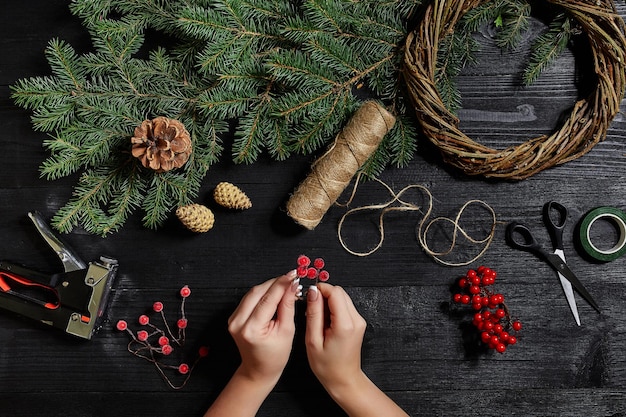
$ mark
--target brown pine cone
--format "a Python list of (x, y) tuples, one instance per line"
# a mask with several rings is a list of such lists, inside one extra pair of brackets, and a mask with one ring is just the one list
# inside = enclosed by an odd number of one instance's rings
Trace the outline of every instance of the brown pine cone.
[(179, 207), (176, 211), (176, 215), (183, 225), (190, 230), (194, 232), (201, 233), (209, 231), (214, 226), (214, 216), (211, 210), (205, 206), (196, 203)]
[(247, 209), (252, 206), (252, 202), (242, 190), (233, 184), (228, 182), (220, 182), (216, 187), (213, 194), (215, 201), (223, 207), (234, 209)]
[(192, 151), (192, 144), (189, 132), (180, 121), (160, 116), (151, 120), (144, 120), (141, 125), (135, 128), (134, 135), (131, 139), (132, 145), (132, 155), (138, 158), (144, 167), (153, 169), (157, 172), (163, 172), (182, 167), (187, 161)]

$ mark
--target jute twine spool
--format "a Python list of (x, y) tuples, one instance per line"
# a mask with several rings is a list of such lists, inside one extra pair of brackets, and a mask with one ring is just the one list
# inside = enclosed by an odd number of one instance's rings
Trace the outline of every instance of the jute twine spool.
[(286, 206), (288, 215), (299, 224), (310, 230), (314, 229), (320, 222), (331, 205), (335, 203), (356, 173), (376, 150), (387, 132), (395, 125), (395, 117), (379, 104), (373, 101), (366, 101), (357, 111), (336, 138), (334, 143), (328, 151), (314, 162), (310, 173), (300, 184), (288, 201)]

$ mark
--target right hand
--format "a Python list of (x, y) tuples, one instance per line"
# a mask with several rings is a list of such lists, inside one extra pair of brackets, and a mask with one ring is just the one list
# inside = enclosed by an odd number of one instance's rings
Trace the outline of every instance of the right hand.
[(366, 326), (366, 322), (356, 309), (351, 299), (343, 288), (320, 282), (317, 286), (318, 290), (310, 289), (307, 295), (307, 323), (305, 339), (309, 363), (313, 372), (329, 393), (339, 388), (348, 386), (365, 377), (361, 368), (361, 348)]

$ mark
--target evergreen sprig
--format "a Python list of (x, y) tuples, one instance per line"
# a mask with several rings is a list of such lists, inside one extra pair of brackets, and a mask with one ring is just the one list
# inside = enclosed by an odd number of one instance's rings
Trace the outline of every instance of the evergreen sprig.
[[(189, 203), (198, 192), (203, 178), (210, 165), (216, 161), (223, 149), (218, 134), (227, 130), (226, 124), (202, 116), (195, 99), (210, 85), (196, 72), (187, 70), (161, 48), (154, 49), (145, 60), (135, 57), (144, 43), (145, 25), (133, 15), (114, 19), (101, 17), (95, 22), (85, 22), (91, 33), (94, 51), (80, 56), (65, 42), (53, 39), (46, 50), (46, 56), (52, 70), (52, 76), (19, 80), (12, 88), (16, 103), (33, 111), (33, 126), (51, 135), (44, 143), (51, 155), (41, 166), (41, 174), (51, 180), (82, 172), (71, 198), (54, 216), (53, 224), (59, 231), (68, 232), (80, 224), (88, 232), (105, 235), (118, 230), (134, 210), (140, 207), (145, 211), (144, 224), (149, 227), (157, 227), (177, 205)], [(192, 159), (181, 172), (158, 174), (140, 168), (130, 153), (130, 138), (134, 130), (144, 119), (164, 114), (180, 120), (190, 127), (195, 149)]]
[(563, 14), (559, 14), (549, 25), (548, 30), (539, 37), (535, 41), (528, 66), (525, 69), (523, 76), (524, 84), (529, 85), (536, 81), (540, 74), (550, 66), (562, 53), (567, 47), (572, 36), (578, 32), (572, 23), (571, 19)]
[[(222, 138), (234, 124), (234, 137), (229, 151), (236, 163), (254, 163), (264, 151), (276, 160), (284, 160), (293, 154), (311, 154), (330, 143), (359, 105), (362, 96), (373, 96), (384, 102), (399, 119), (374, 156), (362, 168), (367, 175), (375, 176), (388, 165), (404, 166), (414, 157), (418, 141), (411, 108), (404, 95), (400, 72), (403, 56), (403, 45), (413, 14), (423, 0), (299, 0), (72, 0), (70, 10), (81, 19), (91, 38), (94, 50), (81, 55), (62, 40), (51, 40), (46, 52), (52, 75), (20, 80), (12, 87), (15, 103), (33, 111), (33, 127), (50, 135), (43, 143), (50, 155), (41, 166), (42, 175), (51, 180), (74, 174), (79, 178), (71, 199), (54, 215), (53, 226), (65, 233), (80, 225), (87, 231), (104, 236), (120, 229), (132, 212), (141, 209), (146, 227), (159, 227), (174, 208), (194, 201), (209, 167), (223, 155)], [(496, 0), (469, 12), (462, 27), (440, 45), (438, 86), (449, 107), (459, 106), (460, 98), (453, 80), (463, 66), (472, 61), (477, 44), (470, 34), (482, 24), (502, 21), (497, 42), (504, 47), (513, 47), (527, 26), (528, 6), (524, 0)], [(158, 116), (172, 117), (183, 122), (191, 134), (194, 150), (186, 166), (176, 171), (157, 173), (142, 167), (130, 153), (130, 136), (142, 120)], [(527, 78), (534, 79), (560, 50), (569, 28), (562, 23), (540, 39)], [(160, 46), (145, 40), (153, 33), (165, 35)], [(558, 45), (554, 48), (541, 49), (546, 45)]]
[[(436, 84), (442, 100), (450, 110), (454, 111), (461, 107), (461, 97), (454, 79), (465, 67), (476, 63), (475, 55), (480, 46), (471, 35), (486, 25), (491, 25), (494, 31), (494, 43), (502, 49), (513, 50), (519, 46), (529, 26), (531, 14), (531, 4), (525, 0), (494, 0), (483, 4), (467, 12), (460, 21), (459, 27), (439, 44)], [(553, 17), (548, 23), (548, 28), (532, 42), (530, 59), (524, 70), (522, 80), (525, 85), (531, 85), (564, 52), (573, 36), (582, 32), (570, 17), (562, 13)]]

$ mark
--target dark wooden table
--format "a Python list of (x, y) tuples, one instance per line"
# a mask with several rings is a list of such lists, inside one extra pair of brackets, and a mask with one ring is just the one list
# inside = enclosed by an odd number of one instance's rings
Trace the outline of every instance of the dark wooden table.
[[(235, 165), (226, 158), (209, 170), (198, 200), (209, 205), (211, 189), (222, 180), (240, 185), (253, 200), (253, 208), (240, 214), (217, 210), (214, 230), (200, 236), (185, 232), (174, 219), (156, 232), (142, 228), (139, 215), (132, 217), (120, 232), (103, 239), (77, 230), (63, 237), (87, 261), (106, 254), (119, 259), (119, 275), (109, 311), (110, 320), (92, 341), (84, 342), (5, 312), (0, 312), (0, 416), (200, 416), (237, 366), (238, 353), (226, 330), (226, 320), (248, 287), (293, 268), (299, 253), (325, 257), (333, 282), (344, 286), (369, 324), (363, 347), (363, 366), (371, 378), (412, 415), (626, 416), (626, 256), (607, 263), (589, 262), (575, 247), (574, 226), (588, 210), (598, 206), (625, 208), (626, 124), (622, 113), (613, 122), (607, 139), (582, 158), (516, 183), (468, 177), (442, 164), (437, 152), (424, 140), (413, 162), (404, 169), (389, 169), (380, 177), (397, 191), (410, 184), (423, 184), (434, 194), (434, 215), (452, 217), (469, 199), (481, 199), (493, 207), (499, 220), (492, 246), (472, 268), (484, 263), (500, 273), (495, 287), (506, 296), (511, 312), (525, 323), (518, 342), (503, 355), (478, 349), (467, 333), (469, 314), (450, 303), (452, 283), (468, 268), (442, 266), (424, 253), (414, 234), (420, 215), (413, 213), (392, 214), (386, 219), (384, 247), (368, 257), (356, 257), (343, 250), (337, 237), (337, 223), (345, 209), (333, 207), (315, 231), (297, 230), (281, 210), (285, 200), (309, 169), (312, 157), (295, 157), (281, 163), (263, 159), (252, 165)], [(24, 0), (4, 3), (0, 21), (0, 176), (1, 226), (0, 257), (48, 272), (61, 270), (57, 257), (43, 244), (25, 214), (38, 209), (48, 219), (70, 196), (75, 177), (51, 182), (39, 177), (38, 165), (47, 157), (41, 143), (47, 136), (32, 129), (29, 113), (13, 105), (8, 87), (20, 78), (49, 74), (42, 50), (53, 36), (66, 40), (80, 51), (89, 50), (89, 38), (62, 0)], [(576, 54), (569, 51), (532, 87), (520, 88), (517, 75), (529, 49), (503, 54), (484, 36), (479, 66), (466, 70), (458, 80), (463, 94), (462, 127), (471, 136), (508, 143), (551, 131), (579, 94)], [(128, 338), (113, 326), (119, 318), (132, 322), (158, 299), (175, 319), (178, 289), (187, 283), (194, 291), (186, 306), (190, 323), (188, 345), (210, 344), (211, 351), (182, 390), (170, 390), (151, 364), (134, 357), (126, 349)], [(553, 198), (570, 208), (564, 248), (569, 264), (601, 305), (603, 313), (599, 314), (577, 295), (582, 327), (575, 324), (554, 271), (530, 254), (512, 250), (504, 241), (504, 225), (513, 219), (528, 223), (545, 243), (549, 241), (541, 220), (541, 207)], [(343, 416), (308, 370), (300, 331), (286, 372), (258, 416)], [(376, 243), (375, 217), (354, 219), (345, 228), (346, 240), (364, 249)], [(374, 183), (361, 186), (357, 204), (379, 203), (385, 197)], [(486, 216), (471, 209), (463, 219), (470, 229), (484, 228)], [(519, 105), (532, 106), (536, 120), (512, 121)], [(298, 322), (301, 330), (303, 311), (298, 309)]]

